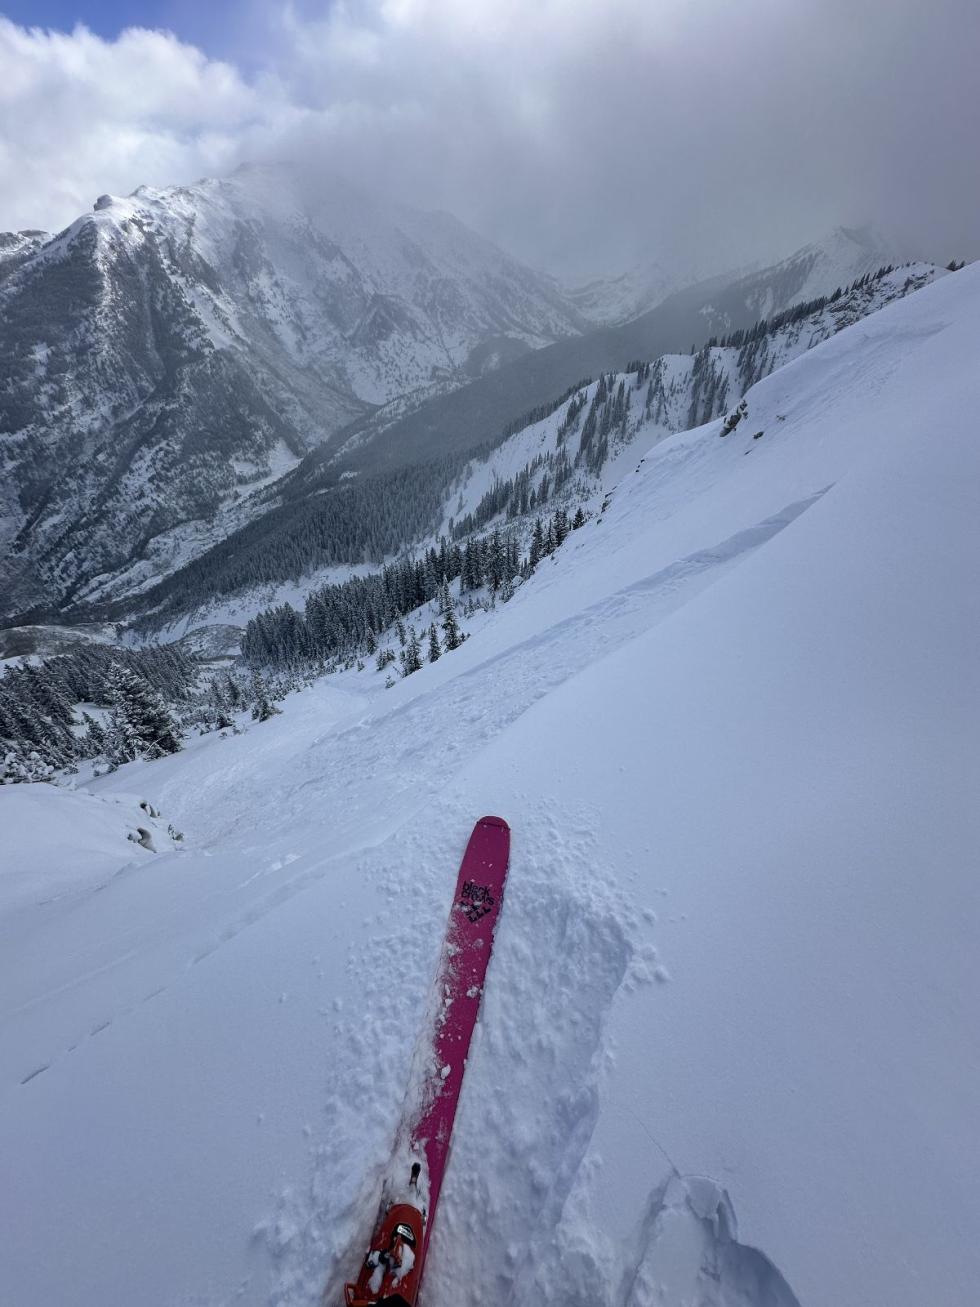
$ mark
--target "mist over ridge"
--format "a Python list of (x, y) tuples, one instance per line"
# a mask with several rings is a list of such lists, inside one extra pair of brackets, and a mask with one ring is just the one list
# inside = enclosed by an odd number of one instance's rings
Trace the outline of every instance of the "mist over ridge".
[(74, 30), (59, 30), (59, 7), (34, 4), (29, 27), (0, 17), (0, 67), (6, 87), (6, 150), (0, 170), (0, 228), (60, 228), (105, 190), (117, 194), (229, 174), (242, 162), (295, 160), (312, 178), (339, 174), (378, 193), (422, 208), (446, 210), (520, 259), (573, 285), (657, 265), (686, 279), (783, 256), (839, 225), (875, 224), (903, 253), (940, 262), (980, 254), (974, 216), (980, 206), (980, 180), (971, 166), (980, 117), (973, 62), (980, 40), (980, 13), (968, 0), (943, 0), (939, 5), (821, 2), (775, 7), (758, 0), (734, 8), (706, 0), (651, 5), (640, 0), (525, 6), (481, 0), (369, 0), (359, 5), (218, 6), (207, 30), (173, 10), (174, 32), (133, 26), (120, 30), (80, 0)]

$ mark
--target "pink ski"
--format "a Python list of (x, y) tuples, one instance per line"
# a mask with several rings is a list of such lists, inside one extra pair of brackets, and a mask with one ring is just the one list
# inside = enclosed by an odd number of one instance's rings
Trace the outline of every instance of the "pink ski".
[(415, 1076), (370, 1247), (357, 1282), (344, 1288), (347, 1307), (415, 1307), (448, 1156), (456, 1111), (472, 1035), (477, 1020), (508, 868), (510, 832), (506, 821), (489, 815), (476, 823), (462, 860), (433, 993), (430, 1022), (417, 1050)]

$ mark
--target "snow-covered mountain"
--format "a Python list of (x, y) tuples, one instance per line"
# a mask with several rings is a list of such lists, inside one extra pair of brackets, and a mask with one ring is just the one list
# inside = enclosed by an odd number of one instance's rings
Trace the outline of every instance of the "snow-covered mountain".
[[(947, 273), (931, 264), (909, 263), (880, 275), (868, 276), (819, 308), (808, 310), (812, 300), (748, 331), (740, 331), (721, 344), (708, 344), (693, 353), (663, 355), (635, 371), (614, 373), (571, 394), (546, 417), (529, 423), (483, 457), (470, 460), (447, 494), (442, 530), (471, 517), (479, 530), (514, 518), (512, 486), (519, 486), (526, 497), (536, 492), (538, 511), (544, 511), (550, 493), (570, 502), (599, 502), (635, 459), (635, 446), (699, 426), (736, 408), (746, 391), (767, 376), (839, 332)], [(594, 429), (588, 430), (590, 410), (595, 409)], [(542, 484), (556, 488), (541, 497)], [(600, 383), (606, 399), (598, 397)]]
[(881, 268), (900, 261), (894, 246), (872, 227), (851, 228), (841, 226), (821, 240), (805, 246), (773, 265), (727, 279), (724, 290), (715, 303), (709, 301), (703, 309), (714, 333), (723, 333), (744, 324), (744, 309), (755, 319), (767, 318), (786, 309), (832, 293)]
[[(719, 285), (734, 292), (755, 319), (766, 318), (802, 302), (831, 294), (837, 287), (845, 287), (867, 273), (900, 260), (894, 245), (873, 227), (837, 227), (821, 239), (803, 247), (773, 265), (728, 272), (717, 278)], [(624, 273), (609, 277), (602, 277), (568, 289), (567, 294), (587, 319), (604, 326), (619, 326), (640, 317), (679, 289), (708, 279), (705, 271), (698, 272), (693, 264), (668, 263), (649, 256)], [(720, 310), (723, 315), (712, 324), (712, 331), (726, 331), (743, 324), (741, 315), (735, 321), (730, 303)]]
[[(548, 280), (521, 266), (444, 214), (426, 214), (383, 203), (334, 182), (316, 184), (293, 168), (244, 168), (230, 180), (100, 199), (93, 211), (54, 238), (30, 231), (0, 238), (0, 368), (9, 379), (0, 396), (0, 616), (102, 601), (147, 588), (262, 515), (273, 501), (264, 489), (355, 419), (361, 427), (329, 447), (327, 483), (373, 458), (419, 464), (480, 443), (523, 408), (548, 398), (573, 380), (661, 347), (729, 328), (847, 282), (881, 262), (884, 250), (871, 235), (842, 230), (769, 270), (727, 286), (718, 279), (614, 331), (582, 332), (587, 320)], [(634, 310), (652, 292), (649, 270), (636, 277)]]
[[(336, 183), (314, 183), (293, 168), (245, 168), (229, 180), (99, 199), (94, 211), (54, 238), (28, 231), (0, 239), (0, 367), (9, 379), (0, 396), (0, 616), (52, 614), (139, 593), (232, 540), (235, 532), (296, 503), (288, 474), (306, 456), (299, 478), (307, 498), (368, 467), (420, 466), (465, 452), (498, 433), (521, 410), (548, 399), (582, 376), (753, 321), (851, 281), (884, 261), (885, 247), (870, 233), (843, 229), (777, 265), (728, 284), (724, 277), (669, 297), (662, 306), (619, 328), (584, 332), (585, 318), (553, 285), (449, 218), (385, 204)], [(353, 563), (378, 554), (358, 542), (330, 558)], [(397, 517), (389, 515), (385, 549), (412, 543), (412, 532), (390, 539)], [(650, 293), (649, 267), (634, 283), (641, 298)]]
[[(513, 827), (512, 867), (426, 1274), (429, 1304), (758, 1307), (968, 1304), (980, 1279), (980, 1251), (969, 1215), (980, 1207), (979, 1065), (976, 1038), (980, 734), (977, 530), (980, 267), (970, 267), (906, 296), (794, 358), (747, 391), (744, 419), (723, 437), (724, 420), (665, 438), (654, 422), (598, 517), (571, 535), (507, 603), (474, 617), (464, 646), (385, 691), (382, 672), (341, 672), (286, 700), (283, 715), (228, 739), (210, 736), (157, 763), (133, 763), (74, 792), (41, 785), (0, 787), (0, 822), (13, 863), (0, 884), (2, 1283), (11, 1303), (291, 1306), (340, 1301), (339, 1285), (362, 1257), (463, 844), (476, 816), (500, 812)], [(126, 840), (141, 826), (157, 853)]]
[(582, 377), (622, 368), (628, 360), (653, 358), (756, 323), (762, 318), (825, 295), (893, 262), (885, 245), (870, 234), (861, 240), (841, 230), (769, 268), (713, 277), (670, 294), (660, 303), (629, 322), (574, 336), (522, 357), (452, 393), (435, 395), (415, 407), (386, 406), (313, 457), (342, 466), (347, 458), (353, 466), (384, 466), (465, 450), (495, 439), (517, 414), (547, 403)]
[(586, 318), (600, 326), (617, 326), (633, 320), (654, 307), (674, 291), (703, 279), (691, 270), (678, 265), (668, 267), (654, 259), (642, 261), (625, 272), (614, 276), (595, 278), (583, 284), (568, 287), (566, 294)]
[[(613, 371), (600, 382), (570, 389), (560, 400), (513, 424), (513, 433), (479, 456), (460, 461), (457, 473), (430, 467), (422, 485), (402, 471), (379, 483), (390, 490), (378, 499), (368, 493), (373, 481), (345, 480), (335, 486), (305, 465), (268, 491), (270, 507), (252, 526), (200, 556), (145, 596), (149, 612), (142, 629), (173, 639), (198, 626), (240, 624), (268, 605), (286, 603), (302, 608), (307, 594), (319, 585), (344, 579), (340, 556), (359, 556), (369, 538), (365, 529), (372, 518), (403, 522), (386, 552), (392, 557), (408, 539), (416, 552), (437, 544), (442, 534), (516, 527), (526, 543), (535, 514), (552, 512), (556, 502), (597, 505), (636, 457), (636, 444), (695, 426), (732, 409), (750, 386), (816, 344), (946, 273), (932, 265), (912, 262), (880, 275), (866, 276), (848, 290), (815, 309), (813, 300), (716, 345), (707, 344), (695, 353), (663, 355), (630, 372)], [(348, 554), (333, 555), (330, 522), (350, 515), (352, 496), (361, 493), (360, 531), (347, 546)], [(412, 535), (398, 509), (403, 502), (426, 507), (429, 516)], [(277, 557), (288, 560), (288, 571), (273, 562)]]
[(4, 612), (73, 597), (89, 581), (155, 549), (166, 554), (168, 533), (189, 521), (204, 525), (243, 492), (280, 473), (339, 427), (398, 394), (461, 384), (512, 357), (582, 329), (585, 322), (549, 281), (521, 265), (444, 213), (424, 213), (380, 202), (337, 182), (317, 182), (291, 168), (246, 168), (230, 179), (159, 191), (142, 188), (126, 199), (102, 196), (93, 211), (53, 238), (24, 232), (0, 239), (0, 480), (0, 541), (8, 556), (0, 578)]

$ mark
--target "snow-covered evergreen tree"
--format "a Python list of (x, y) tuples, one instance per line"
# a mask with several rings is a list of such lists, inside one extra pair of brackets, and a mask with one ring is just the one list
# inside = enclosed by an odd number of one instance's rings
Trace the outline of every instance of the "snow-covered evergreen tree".
[(113, 708), (113, 719), (116, 748), (124, 760), (140, 757), (155, 758), (178, 752), (182, 747), (180, 730), (167, 708), (160, 693), (121, 663), (117, 663), (110, 676), (109, 687)]
[(421, 647), (417, 633), (412, 627), (404, 653), (403, 675), (408, 676), (421, 669), (422, 665), (422, 658)]
[(54, 768), (34, 750), (24, 757), (16, 751), (9, 751), (4, 757), (0, 770), (0, 784), (29, 783), (48, 781), (52, 778)]
[(252, 677), (251, 685), (253, 700), (251, 715), (253, 720), (260, 722), (264, 722), (281, 711), (272, 699), (267, 685), (259, 673), (255, 672)]
[(487, 546), (486, 579), (492, 591), (496, 592), (504, 578), (507, 565), (506, 554), (502, 538), (498, 529), (494, 529)]
[(428, 659), (430, 663), (436, 662), (442, 654), (442, 650), (439, 639), (435, 623), (431, 623), (429, 629), (429, 636)]
[(528, 563), (529, 568), (532, 572), (546, 551), (546, 539), (540, 516), (535, 521), (532, 535)]
[(82, 721), (86, 728), (85, 739), (87, 756), (95, 758), (102, 756), (108, 756), (109, 742), (107, 734), (99, 722), (88, 713), (82, 712)]
[(455, 604), (449, 588), (448, 582), (444, 582), (440, 597), (440, 607), (446, 651), (452, 651), (458, 648), (463, 641), (461, 636), (455, 614)]

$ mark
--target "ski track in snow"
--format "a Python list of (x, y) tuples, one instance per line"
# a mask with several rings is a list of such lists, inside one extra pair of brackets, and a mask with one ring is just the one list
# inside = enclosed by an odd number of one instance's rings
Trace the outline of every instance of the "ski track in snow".
[[(277, 1268), (276, 1307), (307, 1305), (327, 1278), (327, 1300), (340, 1299), (343, 1279), (356, 1270), (367, 1237), (445, 918), (445, 865), (431, 865), (431, 815), (419, 830), (411, 814), (436, 811), (438, 828), (459, 831), (467, 818), (441, 798), (466, 760), (563, 681), (655, 625), (796, 519), (819, 495), (670, 565), (392, 709), (364, 713), (364, 700), (352, 695), (349, 718), (308, 745), (304, 782), (277, 779), (274, 765), (262, 771), (262, 802), (280, 849), (298, 815), (329, 832), (334, 853), (316, 857), (249, 847), (240, 850), (248, 874), (202, 887), (189, 905), (179, 893), (155, 916), (113, 934), (101, 883), (73, 906), (100, 918), (99, 966), (86, 967), (84, 953), (66, 957), (67, 975), (58, 986), (0, 1013), (0, 1023), (24, 1019), (55, 996), (78, 989), (80, 1027), (65, 1047), (39, 1051), (17, 1080), (23, 1092), (55, 1062), (170, 988), (186, 969), (196, 967), (300, 893), (341, 870), (391, 907), (391, 928), (349, 948), (346, 966), (350, 987), (363, 995), (363, 1010), (352, 1020), (330, 1010), (334, 1052), (324, 1099), (325, 1135), (314, 1144), (312, 1174), (306, 1192), (285, 1191), (274, 1216), (259, 1229)], [(467, 1077), (430, 1261), (428, 1302), (439, 1307), (444, 1284), (455, 1302), (550, 1302), (541, 1269), (554, 1261), (563, 1210), (583, 1166), (599, 1107), (600, 1082), (610, 1054), (604, 1045), (604, 1017), (625, 982), (652, 980), (629, 904), (602, 867), (594, 823), (553, 808), (522, 830), (497, 943), (496, 973), (513, 979), (489, 985), (470, 1062), (502, 1059), (512, 1072), (507, 1094), (494, 1094), (492, 1070)], [(205, 775), (177, 820), (193, 829), (195, 815), (206, 812), (209, 843), (234, 841), (235, 815), (222, 818), (222, 796), (254, 782), (255, 768), (232, 765)], [(578, 1261), (583, 1304), (604, 1302), (621, 1256), (610, 1249), (605, 1266)], [(146, 973), (145, 992), (128, 1000), (113, 991), (113, 973), (134, 962)], [(540, 1108), (514, 1131), (509, 1104), (512, 1093)], [(359, 833), (383, 810), (383, 825), (373, 846), (358, 844)], [(447, 719), (457, 727), (434, 759), (429, 746)], [(125, 895), (132, 865), (115, 874), (110, 888)], [(98, 993), (114, 996), (109, 1015), (93, 1016)], [(196, 940), (190, 955), (174, 957), (170, 940)], [(166, 813), (177, 796), (165, 783), (155, 793)], [(405, 902), (405, 866), (414, 867), (414, 897)], [(494, 1201), (504, 1177), (508, 1203)], [(446, 867), (458, 855), (446, 841)]]
[(801, 1307), (777, 1267), (761, 1252), (738, 1242), (735, 1216), (728, 1194), (713, 1180), (703, 1177), (681, 1177), (674, 1175), (653, 1191), (643, 1220), (634, 1258), (627, 1265), (616, 1301), (626, 1307), (660, 1307), (692, 1301), (687, 1297), (691, 1284), (698, 1285), (697, 1307)]
[[(336, 814), (331, 813), (331, 823), (342, 836), (346, 822), (356, 831), (378, 796), (363, 779), (390, 770), (395, 776), (395, 795), (386, 787), (386, 805), (395, 798), (406, 815), (427, 798), (437, 796), (449, 779), (481, 742), (493, 738), (546, 694), (600, 657), (655, 626), (759, 546), (767, 542), (821, 497), (821, 492), (706, 550), (699, 551), (650, 575), (455, 677), (450, 683), (416, 697), (387, 714), (365, 718), (316, 745), (311, 752), (311, 777), (296, 793), (309, 789), (348, 792), (344, 824), (336, 825)], [(448, 720), (457, 725), (448, 746), (433, 760), (428, 742), (437, 736), (440, 722)], [(485, 712), (488, 698), (496, 706), (492, 715)], [(420, 790), (419, 776), (426, 776), (426, 790)], [(425, 773), (417, 766), (424, 759)]]
[[(920, 451), (919, 373), (909, 363), (965, 280), (822, 346), (752, 391), (752, 424), (724, 442), (706, 428), (664, 445), (617, 489), (607, 519), (584, 528), (461, 652), (386, 692), (353, 693), (341, 678), (290, 698), (282, 719), (101, 780), (79, 805), (115, 802), (135, 784), (152, 786), (153, 804), (188, 833), (185, 850), (128, 859), (114, 876), (83, 880), (0, 918), (0, 1039), (5, 1049), (0, 1146), (15, 1146), (29, 1199), (2, 1209), (13, 1283), (48, 1286), (33, 1299), (123, 1307), (139, 1284), (155, 1304), (333, 1304), (364, 1251), (446, 922), (447, 890), (474, 818), (474, 795), (507, 793), (522, 816), (426, 1275), (426, 1306), (799, 1307), (780, 1270), (740, 1232), (722, 1180), (681, 1171), (669, 1155), (726, 1177), (750, 1236), (762, 1232), (795, 1282), (802, 1267), (814, 1301), (845, 1301), (841, 1285), (890, 1283), (892, 1300), (917, 1301), (918, 1287), (886, 1263), (910, 1236), (906, 1213), (863, 1211), (883, 1176), (897, 1188), (896, 1139), (907, 1145), (923, 1211), (950, 1218), (920, 1233), (931, 1272), (960, 1256), (948, 1284), (966, 1282), (971, 1256), (954, 1223), (969, 1207), (968, 1142), (910, 1120), (927, 1091), (954, 1122), (969, 1120), (970, 1090), (926, 1076), (950, 1044), (973, 964), (966, 950), (944, 957), (919, 933), (933, 1009), (904, 971), (917, 895), (949, 935), (968, 920), (969, 899), (956, 876), (935, 876), (918, 849), (904, 863), (888, 842), (904, 816), (867, 761), (889, 747), (928, 843), (967, 829), (958, 795), (973, 756), (957, 734), (956, 688), (966, 683), (966, 603), (943, 610), (939, 567), (962, 600), (967, 432), (953, 408), (938, 411), (951, 433)], [(906, 1029), (863, 972), (934, 1022), (874, 1078), (861, 1063), (881, 1016)], [(686, 938), (657, 923), (649, 897), (670, 862), (686, 863), (677, 882), (699, 916)], [(974, 350), (969, 318), (954, 336), (962, 412), (976, 410), (963, 362)], [(190, 1211), (172, 1214), (165, 1250), (146, 1237), (146, 1224), (181, 1192)], [(646, 834), (643, 801), (661, 801), (656, 851), (632, 877)], [(37, 1258), (40, 1202), (59, 1236), (57, 1261)], [(883, 1093), (873, 1120), (853, 1106), (848, 1078)], [(98, 1159), (69, 1115), (76, 1101), (95, 1117)], [(148, 1198), (156, 1169), (199, 1182)], [(841, 853), (863, 795), (869, 836)], [(809, 849), (829, 824), (811, 801), (817, 787), (840, 843)], [(608, 735), (593, 759), (562, 756), (583, 749), (578, 730)], [(862, 1191), (844, 1192), (853, 1149), (866, 1169)], [(740, 966), (719, 989), (711, 949)], [(115, 1218), (94, 1252), (90, 1211)], [(951, 388), (928, 350), (920, 374)], [(146, 1088), (159, 1143), (142, 1135)], [(873, 907), (874, 933), (852, 923), (863, 903)], [(653, 758), (633, 724), (661, 735)], [(895, 701), (923, 720), (895, 726)], [(814, 1231), (828, 1232), (837, 1262), (825, 1258)], [(603, 1176), (603, 1147), (626, 1174)], [(174, 1102), (153, 1099), (155, 1068)], [(793, 858), (809, 873), (794, 881), (782, 874)], [(33, 1175), (36, 1139), (51, 1151)], [(814, 1212), (793, 1219), (812, 1187)], [(651, 1043), (629, 1047), (633, 1022)], [(241, 1231), (260, 1220), (246, 1254)], [(941, 494), (943, 517), (922, 510)], [(731, 659), (716, 647), (735, 634)]]
[[(555, 808), (523, 828), (496, 947), (494, 975), (515, 978), (489, 985), (471, 1060), (497, 1059), (510, 1068), (507, 1096), (472, 1088), (494, 1084), (490, 1070), (464, 1082), (453, 1152), (430, 1257), (430, 1281), (451, 1286), (453, 1302), (549, 1302), (548, 1287), (526, 1269), (548, 1263), (563, 1210), (586, 1153), (599, 1107), (599, 1083), (605, 1062), (604, 1016), (630, 972), (640, 939), (629, 905), (602, 870), (594, 827)], [(440, 809), (439, 796), (466, 758), (557, 685), (663, 619), (788, 525), (821, 496), (817, 494), (713, 547), (680, 560), (375, 720), (366, 717), (313, 747), (312, 778), (299, 789), (347, 796), (344, 821), (329, 820), (342, 841), (345, 823), (359, 830), (379, 796), (365, 779), (384, 775), (387, 812)], [(375, 939), (369, 957), (352, 957), (348, 965), (369, 1016), (336, 1028), (349, 1057), (338, 1064), (326, 1111), (342, 1146), (321, 1145), (309, 1195), (289, 1195), (276, 1222), (266, 1232), (281, 1270), (280, 1307), (308, 1303), (310, 1282), (333, 1263), (326, 1300), (339, 1300), (344, 1278), (354, 1274), (367, 1238), (399, 1101), (397, 1092), (366, 1122), (361, 1104), (378, 1098), (378, 1085), (402, 1086), (436, 956), (421, 961), (404, 943), (407, 911), (399, 905), (397, 928)], [(413, 835), (410, 823), (398, 831), (395, 850), (377, 865), (366, 859), (356, 874), (375, 884), (377, 897), (401, 904), (406, 866), (425, 849), (428, 832)], [(438, 942), (446, 879), (442, 867), (422, 876), (430, 899), (424, 933)], [(430, 742), (446, 719), (458, 727), (437, 759), (426, 756), (426, 789), (414, 781)], [(608, 1266), (592, 1268), (581, 1304), (602, 1302), (615, 1258), (610, 1249)], [(513, 1130), (510, 1095), (541, 1105), (534, 1129)], [(374, 1133), (375, 1148), (351, 1167), (347, 1139)], [(447, 813), (436, 825), (459, 828), (463, 813)], [(353, 1188), (344, 1185), (344, 1164), (349, 1176), (368, 1178)], [(508, 1203), (494, 1202), (503, 1178)], [(427, 1297), (434, 1307), (442, 1300), (438, 1290)], [(650, 980), (640, 958), (635, 973)], [(465, 1247), (466, 1268), (456, 1263)], [(521, 1024), (506, 1018), (521, 1011)]]

